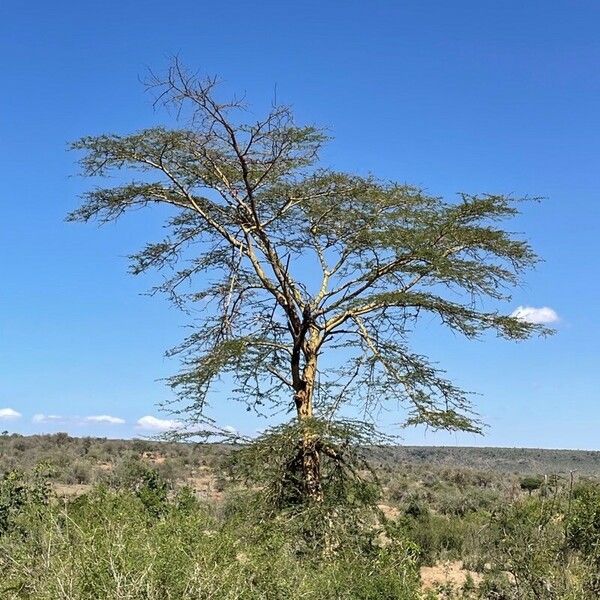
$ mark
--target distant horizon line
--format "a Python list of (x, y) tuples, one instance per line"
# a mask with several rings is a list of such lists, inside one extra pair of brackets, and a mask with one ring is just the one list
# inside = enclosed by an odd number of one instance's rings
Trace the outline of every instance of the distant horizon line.
[[(567, 452), (596, 453), (600, 455), (600, 449), (555, 447), (523, 446), (480, 446), (437, 444), (383, 444), (375, 445), (375, 444), (370, 447), (381, 448), (429, 449), (432, 448), (440, 449), (487, 450), (515, 450), (538, 451), (549, 452), (553, 451), (560, 452)], [(187, 443), (194, 444), (241, 446), (242, 442), (221, 441), (209, 442), (183, 440), (171, 440), (163, 438), (150, 436), (144, 437), (119, 437), (84, 435), (73, 435), (68, 432), (61, 431), (40, 433), (27, 433), (9, 432), (5, 434), (0, 434), (0, 438), (16, 436), (21, 437), (49, 437), (65, 433), (70, 439), (85, 439), (119, 441), (127, 442), (134, 441), (140, 441), (162, 443), (178, 443), (183, 444)]]

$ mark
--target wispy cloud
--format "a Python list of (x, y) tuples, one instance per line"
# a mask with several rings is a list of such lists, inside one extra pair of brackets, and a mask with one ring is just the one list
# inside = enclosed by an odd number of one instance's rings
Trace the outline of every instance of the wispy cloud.
[(542, 307), (520, 306), (511, 314), (511, 316), (526, 322), (534, 324), (550, 324), (559, 322), (559, 317), (555, 310), (549, 307)]
[(119, 425), (120, 424), (125, 424), (125, 420), (121, 418), (109, 415), (91, 415), (93, 416), (88, 416), (83, 419), (87, 423), (99, 423)]
[(64, 423), (70, 420), (66, 417), (59, 415), (55, 415), (51, 414), (47, 415), (42, 413), (36, 413), (32, 418), (32, 423)]
[(32, 421), (33, 423), (42, 424), (68, 424), (78, 426), (94, 424), (102, 424), (119, 425), (127, 423), (124, 419), (110, 415), (105, 414), (101, 415), (93, 415), (82, 417), (74, 415), (63, 415), (38, 413), (33, 416)]
[(15, 410), (11, 408), (2, 408), (0, 411), (0, 421), (16, 420), (22, 417), (22, 414)]
[(136, 424), (138, 429), (157, 431), (166, 431), (181, 428), (182, 425), (180, 421), (169, 419), (162, 419), (149, 415), (139, 418)]

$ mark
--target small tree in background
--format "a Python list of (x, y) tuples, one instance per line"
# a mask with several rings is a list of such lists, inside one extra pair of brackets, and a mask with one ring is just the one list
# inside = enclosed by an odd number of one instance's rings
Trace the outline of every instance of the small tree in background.
[(529, 476), (521, 479), (520, 484), (521, 489), (528, 492), (529, 495), (531, 495), (533, 491), (539, 490), (543, 486), (544, 482), (543, 478), (539, 476)]
[(83, 138), (72, 146), (84, 153), (81, 162), (83, 174), (101, 178), (114, 171), (138, 175), (122, 186), (97, 188), (86, 193), (81, 206), (68, 217), (73, 221), (115, 221), (126, 211), (160, 205), (170, 208), (165, 239), (149, 244), (131, 258), (134, 275), (154, 268), (171, 272), (157, 289), (167, 293), (178, 306), (198, 305), (202, 315), (191, 336), (170, 354), (181, 354), (183, 369), (169, 381), (184, 402), (188, 419), (199, 430), (215, 433), (216, 427), (207, 413), (210, 388), (216, 377), (229, 373), (237, 384), (231, 395), (261, 414), (294, 410), (299, 438), (295, 457), (288, 463), (304, 500), (322, 501), (321, 459), (342, 460), (336, 449), (323, 442), (322, 427), (353, 406), (371, 422), (383, 406), (405, 407), (408, 424), (425, 424), (437, 429), (480, 431), (466, 395), (426, 360), (409, 349), (408, 330), (422, 315), (434, 315), (445, 326), (472, 339), (490, 330), (508, 339), (523, 339), (545, 329), (483, 306), (482, 300), (507, 301), (509, 289), (537, 259), (529, 245), (502, 228), (502, 222), (518, 213), (518, 202), (506, 196), (461, 194), (451, 203), (407, 185), (327, 169), (319, 163), (319, 150), (328, 138), (317, 127), (296, 125), (289, 107), (275, 105), (263, 119), (251, 119), (242, 100), (219, 101), (215, 79), (199, 79), (174, 62), (164, 77), (152, 76), (149, 84), (157, 93), (157, 103), (176, 108), (179, 126), (172, 129), (158, 127), (127, 135), (103, 135)]

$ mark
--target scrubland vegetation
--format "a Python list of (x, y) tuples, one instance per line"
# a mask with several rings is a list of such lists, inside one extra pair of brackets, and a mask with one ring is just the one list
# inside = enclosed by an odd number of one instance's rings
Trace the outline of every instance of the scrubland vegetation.
[[(311, 510), (297, 511), (269, 504), (264, 484), (253, 484), (239, 477), (235, 445), (204, 445), (73, 438), (60, 434), (49, 436), (0, 436), (0, 598), (85, 599), (111, 598), (134, 599), (190, 598), (338, 599), (593, 599), (600, 594), (600, 490), (597, 453), (496, 449), (380, 448), (367, 450), (378, 484), (367, 473)], [(486, 465), (494, 456), (501, 468), (491, 471)]]

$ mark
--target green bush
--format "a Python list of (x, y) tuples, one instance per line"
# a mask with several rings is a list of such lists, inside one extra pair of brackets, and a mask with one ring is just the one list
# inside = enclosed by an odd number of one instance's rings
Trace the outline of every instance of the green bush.
[(586, 485), (574, 489), (572, 504), (569, 511), (567, 526), (567, 540), (569, 547), (581, 553), (583, 562), (590, 567), (586, 578), (585, 585), (588, 591), (600, 597), (600, 486)]
[(32, 507), (42, 507), (48, 504), (50, 489), (48, 478), (50, 471), (47, 465), (42, 464), (29, 474), (17, 470), (6, 473), (0, 480), (0, 537), (18, 527), (21, 515)]
[(493, 519), (489, 533), (490, 545), (490, 556), (496, 571), (509, 573), (514, 582), (514, 587), (519, 594), (515, 597), (521, 600), (580, 600), (597, 598), (586, 593), (584, 582), (586, 566), (574, 555), (569, 553), (565, 541), (565, 506), (564, 499), (550, 500), (529, 498), (525, 501), (517, 502), (511, 506), (503, 507)]
[(300, 599), (331, 600), (345, 598), (384, 600), (416, 598), (418, 579), (412, 546), (400, 540), (361, 551), (351, 544), (330, 554), (299, 554), (287, 528), (282, 528), (277, 521), (255, 522), (243, 505), (225, 521), (219, 520), (210, 507), (200, 504), (189, 491), (184, 489), (171, 499), (164, 499), (161, 513), (149, 511), (145, 496), (134, 491), (116, 491), (101, 487), (67, 504), (51, 503), (41, 512), (22, 511), (20, 518), (28, 533), (24, 536), (11, 531), (0, 538), (0, 597), (9, 599), (70, 600), (94, 600), (106, 598), (157, 600)]

